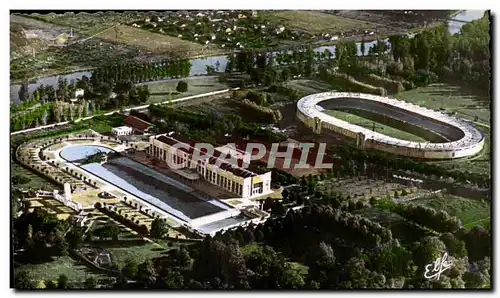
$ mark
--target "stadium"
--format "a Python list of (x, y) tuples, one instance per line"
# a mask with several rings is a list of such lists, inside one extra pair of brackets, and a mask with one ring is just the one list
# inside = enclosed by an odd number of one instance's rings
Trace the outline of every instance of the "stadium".
[[(321, 134), (323, 130), (330, 131), (356, 141), (357, 145), (365, 149), (374, 149), (397, 155), (415, 158), (437, 160), (462, 158), (472, 156), (480, 152), (484, 145), (484, 137), (480, 131), (470, 124), (456, 117), (409, 103), (391, 98), (361, 93), (333, 92), (325, 92), (302, 97), (297, 104), (297, 116), (303, 123), (317, 134)], [(347, 110), (368, 115), (373, 118), (382, 117), (389, 120), (403, 130), (410, 131), (416, 134), (425, 134), (427, 142), (418, 142), (399, 139), (344, 121), (324, 113), (324, 109), (337, 110)]]

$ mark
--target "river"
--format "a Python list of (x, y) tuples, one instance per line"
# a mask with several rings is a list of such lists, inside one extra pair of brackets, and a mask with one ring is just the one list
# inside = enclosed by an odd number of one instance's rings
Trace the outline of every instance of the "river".
[[(224, 70), (227, 63), (227, 56), (215, 56), (211, 57), (192, 59), (191, 64), (190, 76), (206, 75), (206, 65), (214, 65), (218, 62), (220, 63), (219, 70)], [(481, 18), (484, 14), (485, 10), (464, 10), (454, 15), (453, 19), (458, 20), (463, 22), (452, 21), (448, 21), (448, 28), (450, 33), (453, 34), (459, 32), (460, 28), (467, 22)], [(38, 79), (37, 82), (29, 83), (28, 90), (30, 94), (36, 90), (40, 84), (57, 86), (57, 84), (59, 77), (65, 78), (69, 81), (78, 79), (85, 75), (86, 76), (91, 77), (91, 72), (87, 71), (84, 71), (61, 75), (50, 76)], [(14, 84), (10, 86), (10, 101), (15, 104), (19, 104), (19, 92), (21, 85), (19, 84)], [(317, 52), (324, 52), (327, 48), (330, 52), (335, 53), (335, 45), (323, 46), (313, 49)], [(368, 50), (377, 42), (375, 41), (365, 43), (365, 55), (368, 54)], [(361, 43), (357, 43), (358, 51), (358, 55), (361, 55), (360, 47)], [(387, 40), (384, 41), (390, 46)]]

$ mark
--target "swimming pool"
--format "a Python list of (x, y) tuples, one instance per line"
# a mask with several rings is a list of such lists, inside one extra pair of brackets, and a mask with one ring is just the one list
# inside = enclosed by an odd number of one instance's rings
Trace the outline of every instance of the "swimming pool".
[[(182, 220), (188, 222), (196, 218), (232, 209), (231, 207), (224, 204), (217, 200), (198, 194), (191, 188), (151, 168), (126, 157), (116, 157), (103, 164), (97, 163), (93, 163), (82, 165), (81, 168), (117, 187)], [(77, 161), (85, 158), (100, 151), (107, 152), (114, 151), (111, 149), (94, 145), (76, 145), (65, 148), (61, 151), (61, 156), (68, 161)]]
[(102, 152), (107, 153), (113, 151), (112, 149), (103, 146), (93, 145), (71, 145), (73, 146), (68, 146), (62, 149), (60, 153), (61, 157), (66, 160), (72, 162), (84, 159), (89, 156), (97, 153)]

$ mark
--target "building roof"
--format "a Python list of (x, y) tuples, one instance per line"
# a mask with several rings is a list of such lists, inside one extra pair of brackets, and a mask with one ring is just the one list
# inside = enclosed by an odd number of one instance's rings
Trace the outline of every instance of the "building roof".
[[(242, 157), (237, 157), (237, 166), (231, 164), (227, 162), (222, 162), (218, 160), (222, 158), (226, 160), (232, 156), (227, 157), (227, 153), (214, 149), (213, 155), (207, 156), (208, 163), (212, 165), (216, 165), (223, 170), (230, 172), (236, 176), (244, 178), (257, 176), (258, 175), (263, 174), (268, 171), (259, 170), (250, 163), (250, 167), (253, 170), (243, 168), (244, 161)], [(190, 155), (193, 154), (194, 150), (195, 142), (188, 140), (178, 140), (168, 136), (161, 135), (156, 138), (157, 140), (166, 144), (172, 146), (179, 143), (183, 143), (187, 144), (190, 148), (177, 148), (181, 151), (185, 152)], [(207, 151), (202, 149), (201, 152), (206, 155)]]
[(153, 126), (152, 124), (134, 116), (129, 115), (129, 116), (126, 117), (123, 122), (124, 124), (133, 128), (140, 131), (145, 131)]

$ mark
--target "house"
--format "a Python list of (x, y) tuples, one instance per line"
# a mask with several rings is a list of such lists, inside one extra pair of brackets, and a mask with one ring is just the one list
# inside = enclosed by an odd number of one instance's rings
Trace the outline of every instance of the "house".
[(111, 131), (113, 135), (118, 136), (131, 135), (133, 131), (133, 130), (131, 127), (127, 126), (122, 126), (113, 128), (112, 129)]
[(123, 123), (124, 125), (132, 128), (133, 133), (148, 133), (149, 131), (153, 126), (152, 124), (134, 116), (129, 115), (124, 119)]

